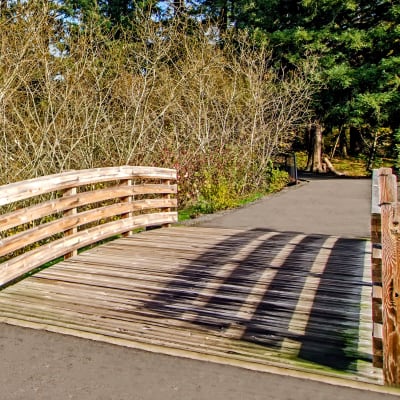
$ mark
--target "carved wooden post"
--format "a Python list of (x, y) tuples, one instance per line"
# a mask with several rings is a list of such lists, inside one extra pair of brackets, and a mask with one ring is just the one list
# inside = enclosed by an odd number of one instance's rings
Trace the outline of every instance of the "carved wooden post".
[[(68, 189), (63, 193), (63, 197), (72, 196), (76, 195), (77, 193), (77, 189), (78, 188), (75, 187)], [(75, 225), (70, 229), (64, 231), (64, 236), (69, 236), (77, 233), (78, 230), (76, 225)], [(77, 213), (77, 209), (75, 206), (74, 208), (68, 209), (64, 211), (64, 216), (76, 215)], [(70, 252), (69, 252), (64, 255), (64, 259), (67, 259), (77, 255), (78, 251), (76, 249)]]
[(387, 169), (381, 169), (379, 180), (381, 189), (380, 200), (382, 220), (382, 284), (383, 326), (383, 371), (385, 384), (392, 386), (400, 386), (400, 323), (399, 325), (400, 299), (399, 262), (399, 226), (397, 200), (397, 188), (396, 177), (387, 171)]
[(372, 177), (372, 191), (371, 214), (371, 243), (372, 247), (371, 258), (372, 295), (372, 349), (373, 363), (374, 367), (383, 368), (382, 318), (382, 259), (381, 224), (381, 209), (379, 205), (380, 200), (379, 189), (379, 171), (374, 169)]

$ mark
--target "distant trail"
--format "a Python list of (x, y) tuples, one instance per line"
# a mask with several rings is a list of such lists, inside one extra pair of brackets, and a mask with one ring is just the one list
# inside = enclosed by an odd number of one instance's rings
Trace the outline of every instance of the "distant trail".
[(307, 182), (295, 187), (288, 188), (279, 193), (264, 198), (248, 206), (225, 213), (217, 214), (194, 221), (195, 225), (207, 227), (232, 228), (266, 228), (278, 231), (294, 231), (298, 232), (335, 235), (345, 237), (370, 237), (370, 201), (371, 181), (367, 179), (357, 179), (313, 178)]

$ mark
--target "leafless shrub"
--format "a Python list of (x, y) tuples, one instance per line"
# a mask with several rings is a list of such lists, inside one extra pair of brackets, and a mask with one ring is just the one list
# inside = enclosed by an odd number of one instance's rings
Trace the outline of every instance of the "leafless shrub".
[(301, 73), (278, 77), (270, 65), (270, 55), (266, 49), (254, 49), (245, 36), (232, 40), (225, 38), (223, 46), (210, 42), (204, 27), (191, 27), (190, 34), (179, 25), (162, 26), (150, 20), (144, 21), (134, 37), (128, 32), (117, 40), (104, 34), (97, 25), (73, 32), (60, 29), (60, 23), (44, 2), (24, 3), (14, 18), (0, 20), (0, 116), (0, 184), (66, 170), (123, 164), (153, 165), (179, 168), (181, 199), (183, 204), (196, 198), (205, 178), (224, 176), (236, 193), (244, 193), (263, 183), (267, 164), (274, 154), (289, 146), (298, 125), (306, 119), (311, 89)]

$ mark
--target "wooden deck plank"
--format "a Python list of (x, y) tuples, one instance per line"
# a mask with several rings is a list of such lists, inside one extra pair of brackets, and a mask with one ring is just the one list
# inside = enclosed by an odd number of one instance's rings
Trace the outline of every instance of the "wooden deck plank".
[(370, 284), (368, 274), (367, 242), (328, 236), (307, 235), (290, 232), (273, 232), (257, 229), (248, 231), (191, 227), (174, 227), (144, 232), (110, 242), (46, 269), (0, 292), (0, 321), (136, 347), (196, 358), (215, 357), (220, 361), (243, 362), (246, 367), (262, 370), (264, 365), (283, 366), (327, 375), (381, 384), (381, 372), (372, 367), (371, 358)]

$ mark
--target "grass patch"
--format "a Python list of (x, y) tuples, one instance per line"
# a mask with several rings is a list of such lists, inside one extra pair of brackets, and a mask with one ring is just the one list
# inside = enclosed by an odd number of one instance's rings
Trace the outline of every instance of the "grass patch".
[[(336, 157), (329, 160), (338, 172), (344, 173), (347, 176), (354, 176), (365, 177), (371, 175), (366, 169), (366, 161), (362, 158), (356, 157), (352, 157), (342, 158)], [(306, 152), (296, 152), (296, 161), (298, 170), (305, 170), (307, 165), (307, 159), (308, 157)]]
[(200, 215), (196, 207), (195, 206), (191, 206), (184, 209), (178, 211), (178, 221), (180, 222), (195, 218)]
[[(366, 161), (361, 157), (348, 157), (346, 158), (333, 158), (331, 161), (335, 168), (339, 171), (345, 173), (346, 176), (368, 177), (371, 176), (371, 171), (366, 170)], [(395, 160), (390, 158), (380, 158), (375, 160), (373, 167), (374, 169), (378, 168), (385, 167), (393, 168), (395, 164)]]
[[(365, 157), (359, 156), (361, 157), (347, 157), (345, 158), (335, 157), (330, 160), (332, 164), (338, 172), (344, 173), (346, 176), (355, 177), (369, 177), (372, 173), (366, 169), (367, 163)], [(296, 152), (296, 162), (298, 170), (305, 170), (307, 165), (307, 152)], [(377, 158), (374, 163), (373, 168), (388, 167), (392, 168), (395, 164), (395, 160), (390, 158)]]
[(270, 193), (271, 192), (265, 191), (263, 192), (258, 192), (252, 193), (244, 197), (238, 201), (238, 206), (242, 206), (260, 199), (261, 198)]
[[(201, 215), (213, 213), (214, 211), (209, 213), (205, 212), (203, 208), (197, 205), (186, 207), (186, 208), (178, 211), (178, 221), (181, 222), (187, 220), (193, 219), (198, 217)], [(266, 191), (260, 192), (255, 192), (247, 195), (236, 200), (233, 204), (232, 208), (240, 207), (253, 202), (261, 198), (270, 193), (270, 192)]]
[(366, 177), (371, 175), (369, 171), (366, 170), (366, 165), (365, 160), (359, 158), (351, 157), (346, 158), (334, 158), (330, 160), (337, 171), (341, 172), (348, 176)]

